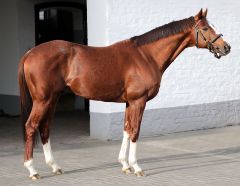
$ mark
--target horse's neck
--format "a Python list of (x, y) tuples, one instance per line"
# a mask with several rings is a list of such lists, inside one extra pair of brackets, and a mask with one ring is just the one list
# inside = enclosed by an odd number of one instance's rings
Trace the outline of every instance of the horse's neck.
[(142, 49), (146, 55), (150, 56), (152, 60), (156, 63), (158, 67), (161, 72), (164, 72), (167, 68), (176, 58), (184, 49), (190, 46), (190, 42), (189, 33), (180, 33), (175, 35), (167, 37), (168, 38), (163, 38), (155, 42), (142, 46)]

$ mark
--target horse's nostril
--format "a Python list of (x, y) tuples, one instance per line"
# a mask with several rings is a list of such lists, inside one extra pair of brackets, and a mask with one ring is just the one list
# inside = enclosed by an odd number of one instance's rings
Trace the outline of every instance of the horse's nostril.
[(225, 45), (224, 48), (226, 52), (230, 51), (231, 48), (230, 45)]

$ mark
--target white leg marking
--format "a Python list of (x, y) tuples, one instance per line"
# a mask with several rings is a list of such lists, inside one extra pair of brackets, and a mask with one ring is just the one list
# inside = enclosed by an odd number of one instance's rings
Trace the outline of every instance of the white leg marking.
[(137, 146), (137, 142), (132, 142), (130, 139), (130, 143), (129, 156), (129, 164), (132, 168), (133, 166), (134, 172), (134, 173), (141, 172), (142, 170), (137, 163), (136, 154)]
[(61, 167), (57, 165), (57, 164), (54, 159), (51, 148), (50, 142), (50, 138), (49, 138), (47, 143), (43, 145), (43, 149), (45, 157), (46, 164), (50, 166), (53, 170), (54, 173), (61, 169)]
[(129, 136), (125, 130), (123, 133), (123, 138), (121, 147), (118, 159), (120, 163), (121, 163), (123, 167), (122, 170), (124, 171), (128, 169), (129, 169), (129, 165), (127, 161), (127, 152), (129, 144)]
[(30, 176), (28, 177), (32, 177), (34, 175), (38, 174), (34, 167), (33, 163), (33, 159), (31, 159), (29, 160), (25, 162), (24, 161), (24, 166), (27, 168), (30, 173)]

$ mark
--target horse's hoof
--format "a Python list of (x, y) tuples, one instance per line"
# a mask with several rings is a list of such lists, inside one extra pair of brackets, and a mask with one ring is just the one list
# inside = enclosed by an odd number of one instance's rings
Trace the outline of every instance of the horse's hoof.
[(137, 177), (141, 177), (146, 176), (144, 172), (142, 171), (138, 171), (140, 172), (136, 172), (135, 174)]
[(61, 169), (56, 169), (58, 170), (54, 171), (55, 176), (56, 175), (60, 175), (64, 173), (65, 172)]
[(131, 173), (131, 168), (126, 168), (128, 169), (124, 169), (123, 168), (122, 173), (127, 174), (131, 174), (132, 172)]
[(37, 180), (40, 179), (40, 175), (38, 174), (33, 174), (35, 175), (28, 177), (33, 180)]

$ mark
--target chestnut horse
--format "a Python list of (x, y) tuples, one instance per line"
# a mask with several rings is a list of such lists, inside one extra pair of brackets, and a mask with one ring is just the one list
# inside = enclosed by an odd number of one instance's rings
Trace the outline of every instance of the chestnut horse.
[[(161, 79), (164, 72), (168, 67), (185, 48), (195, 46), (198, 48), (206, 48), (218, 58), (227, 55), (230, 51), (230, 45), (222, 39), (221, 34), (217, 34), (206, 18), (207, 12), (201, 9), (197, 15), (179, 21), (175, 21), (159, 27), (144, 34), (119, 42), (107, 47), (90, 47), (64, 41), (57, 40), (48, 42), (35, 47), (26, 53), (21, 60), (19, 67), (19, 78), (22, 118), (24, 131), (25, 147), (24, 166), (29, 170), (31, 179), (36, 179), (40, 178), (38, 173), (34, 167), (33, 160), (33, 155), (34, 137), (39, 129), (46, 162), (53, 170), (54, 174), (61, 174), (63, 171), (53, 158), (50, 142), (49, 133), (49, 128), (60, 92), (66, 87), (69, 87), (75, 94), (91, 100), (98, 100), (108, 102), (117, 102), (126, 103), (125, 121), (124, 126), (123, 139), (119, 155), (119, 161), (122, 165), (122, 172), (129, 173), (133, 170), (137, 176), (144, 176), (143, 171), (137, 163), (136, 154), (137, 141), (139, 134), (142, 117), (145, 107), (147, 101), (155, 97), (159, 91)], [(127, 160), (127, 151), (129, 147), (129, 157)]]

